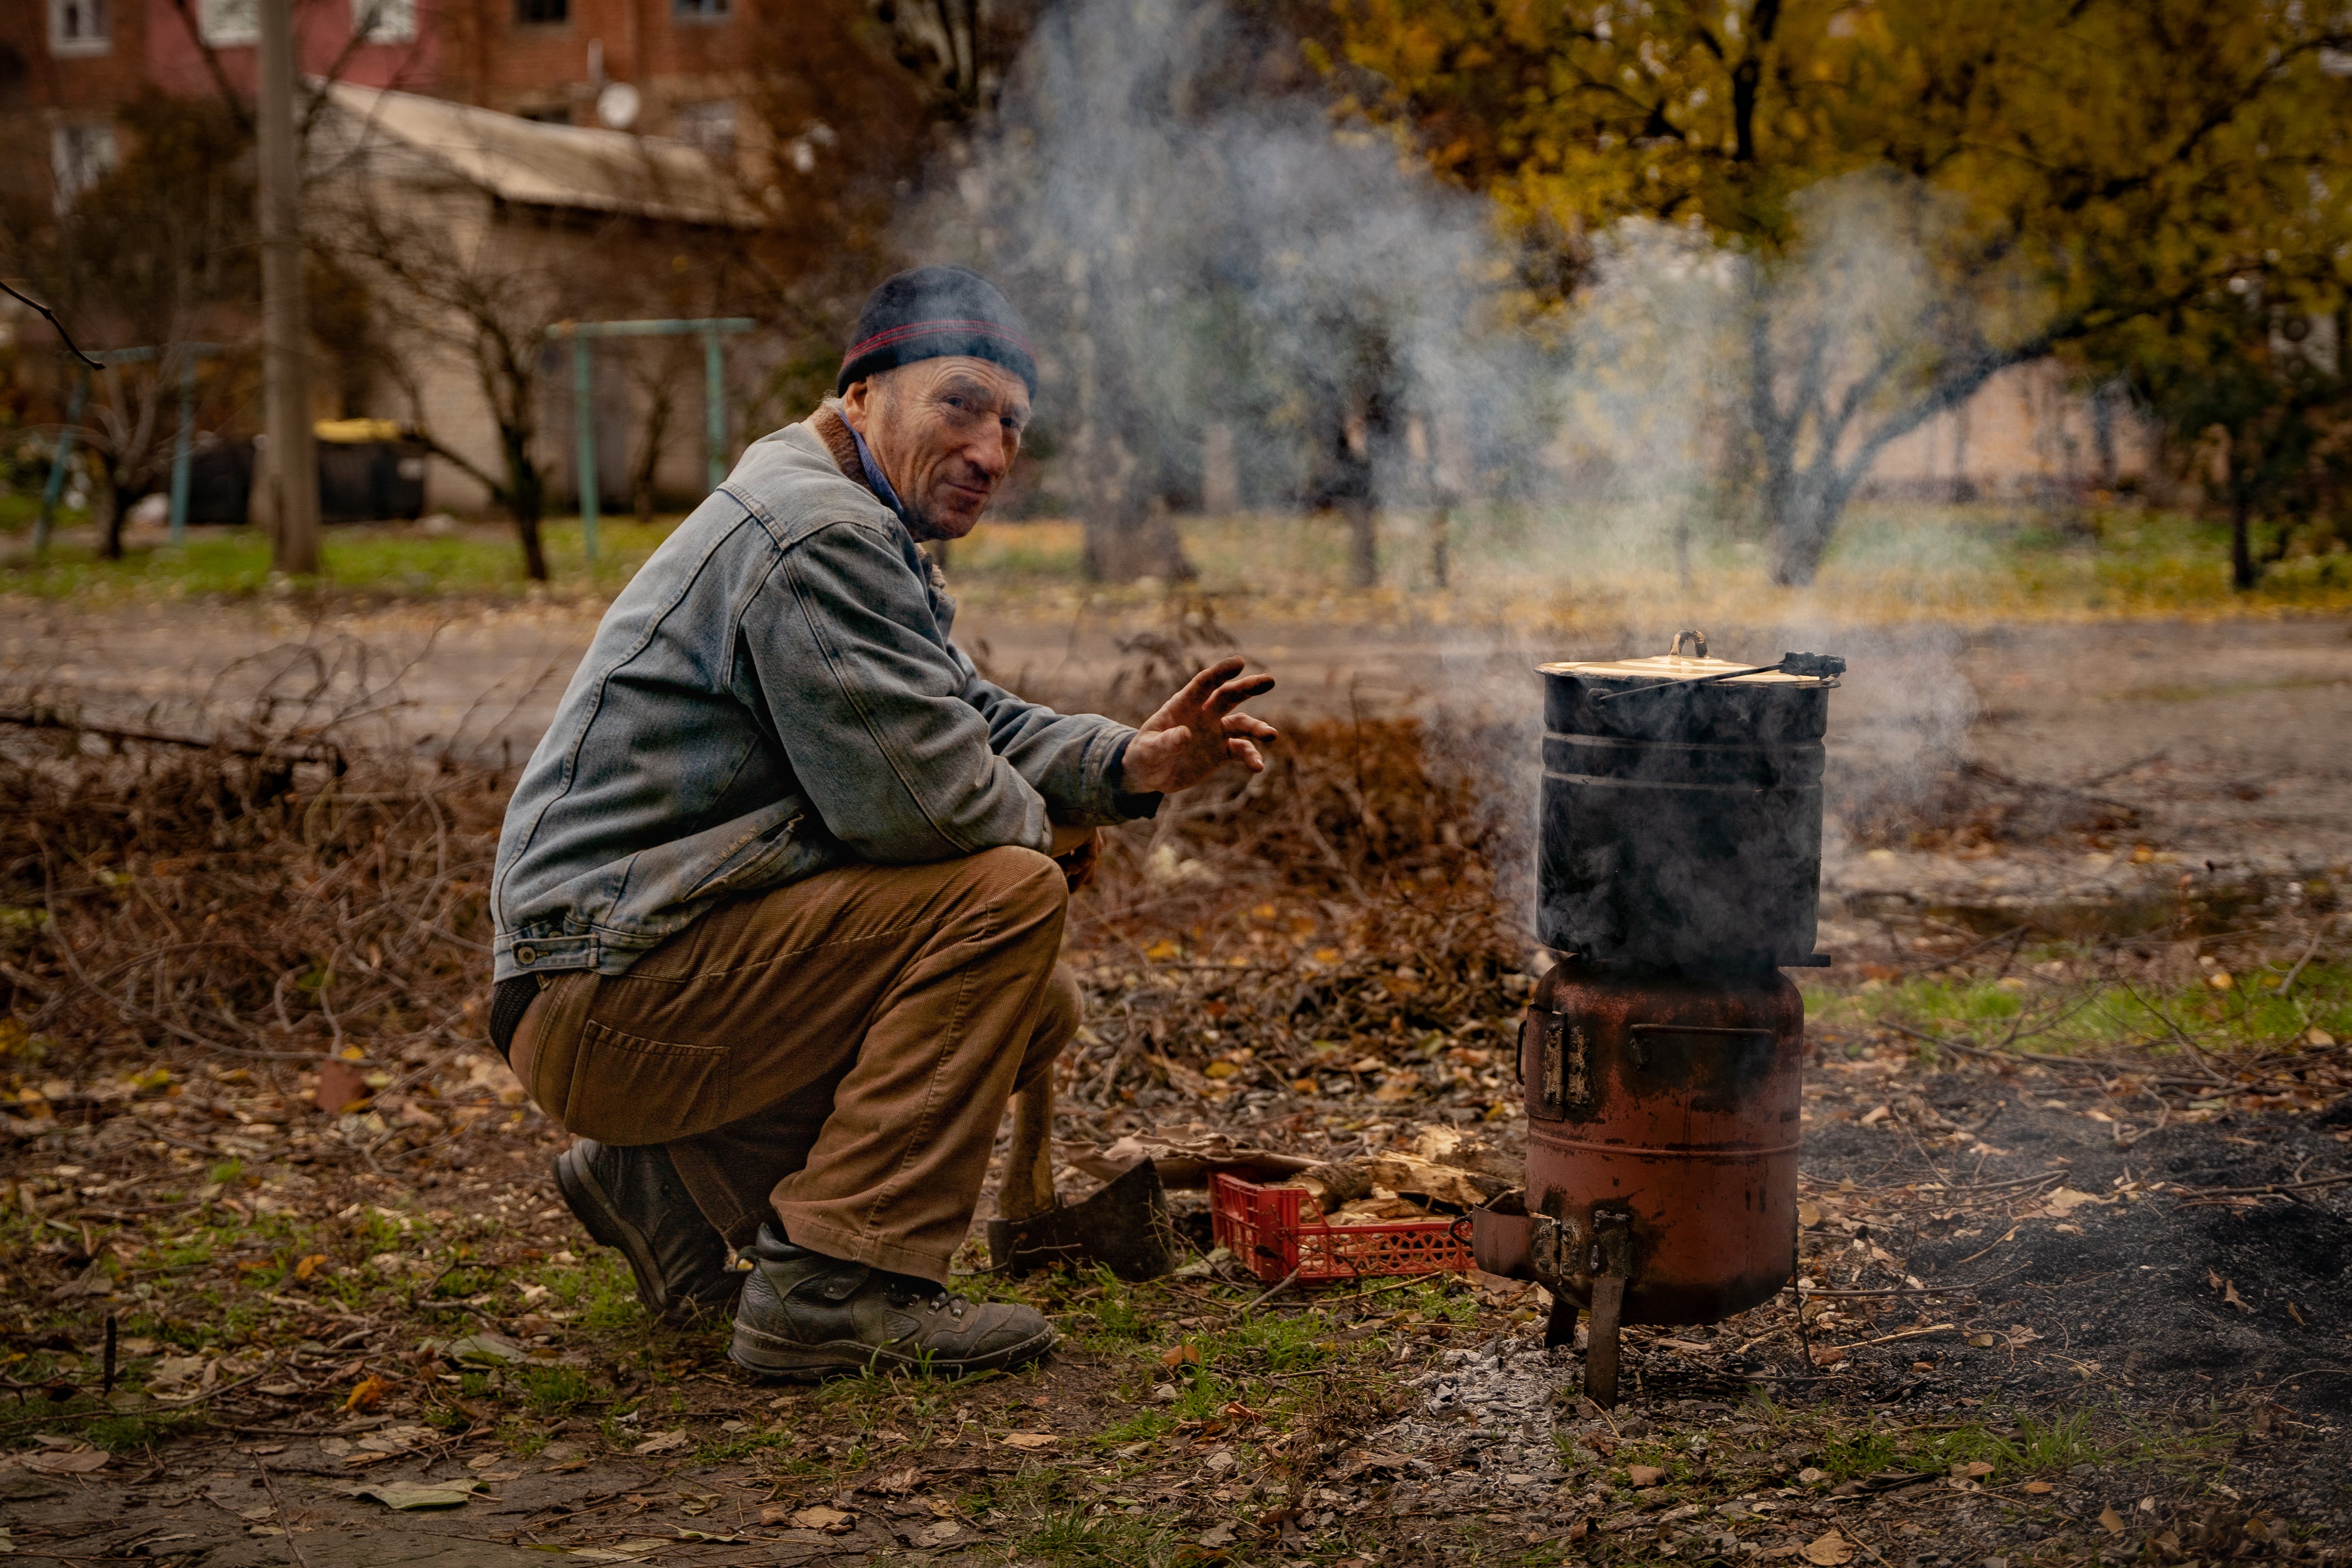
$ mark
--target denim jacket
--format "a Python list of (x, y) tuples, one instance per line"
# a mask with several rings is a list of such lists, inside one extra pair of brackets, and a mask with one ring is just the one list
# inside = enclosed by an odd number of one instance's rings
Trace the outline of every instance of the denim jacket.
[(724, 896), (772, 888), (846, 862), (912, 863), (950, 859), (1008, 844), (1047, 850), (1053, 823), (1105, 824), (1152, 812), (1159, 798), (1120, 794), (1118, 768), (1133, 730), (1100, 716), (1063, 716), (992, 685), (949, 639), (955, 605), (898, 514), (858, 479), (851, 434), (832, 407), (752, 444), (729, 478), (659, 546), (609, 609), (509, 802), (491, 888), (497, 980), (582, 968), (616, 975)]

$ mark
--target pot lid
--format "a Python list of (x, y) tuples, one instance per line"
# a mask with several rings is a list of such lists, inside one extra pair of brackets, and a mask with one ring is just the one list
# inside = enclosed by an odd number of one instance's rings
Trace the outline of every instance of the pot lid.
[(1537, 665), (1538, 674), (1591, 678), (1654, 681), (1696, 679), (1717, 675), (1722, 684), (1817, 686), (1831, 683), (1820, 676), (1790, 674), (1775, 669), (1748, 674), (1736, 673), (1755, 670), (1753, 665), (1718, 658), (1664, 654), (1591, 662), (1565, 661)]

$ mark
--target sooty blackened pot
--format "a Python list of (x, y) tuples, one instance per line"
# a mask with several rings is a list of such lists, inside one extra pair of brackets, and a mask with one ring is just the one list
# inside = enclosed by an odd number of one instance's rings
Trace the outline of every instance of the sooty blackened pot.
[(1538, 934), (1547, 947), (1602, 966), (1699, 974), (1763, 970), (1813, 962), (1821, 850), (1822, 744), (1832, 678), (1771, 670), (1752, 674), (1702, 653), (1540, 665), (1545, 691)]

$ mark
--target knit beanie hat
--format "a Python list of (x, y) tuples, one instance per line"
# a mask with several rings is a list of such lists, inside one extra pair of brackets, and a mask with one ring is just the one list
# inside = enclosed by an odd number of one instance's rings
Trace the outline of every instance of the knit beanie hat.
[(876, 372), (931, 357), (971, 356), (992, 361), (1021, 376), (1034, 398), (1038, 383), (1033, 351), (1022, 320), (1003, 294), (980, 273), (958, 265), (934, 265), (895, 275), (875, 289), (864, 305), (836, 382), (836, 392)]

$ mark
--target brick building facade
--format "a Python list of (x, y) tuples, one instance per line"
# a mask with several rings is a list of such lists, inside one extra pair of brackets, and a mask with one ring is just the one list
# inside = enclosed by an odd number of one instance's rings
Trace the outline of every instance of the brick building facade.
[[(751, 120), (738, 110), (746, 0), (293, 0), (299, 63), (308, 74), (448, 99), (544, 120), (614, 128), (685, 140), (734, 167)], [(257, 41), (256, 0), (12, 0), (0, 6), (0, 130), (22, 151), (0, 175), (24, 195), (35, 185), (61, 205), (119, 155), (115, 109), (151, 86), (173, 93), (251, 95)]]

